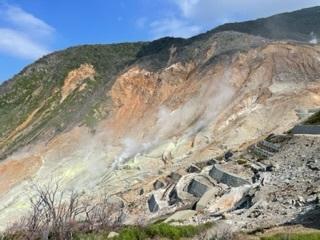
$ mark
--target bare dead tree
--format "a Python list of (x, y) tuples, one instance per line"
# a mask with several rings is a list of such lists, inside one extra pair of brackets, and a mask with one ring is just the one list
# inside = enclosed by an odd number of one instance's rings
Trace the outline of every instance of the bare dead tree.
[(31, 208), (29, 214), (14, 225), (8, 230), (8, 233), (18, 236), (19, 233), (22, 237), (20, 239), (32, 240), (37, 239), (49, 239), (68, 240), (73, 238), (73, 233), (80, 230), (89, 231), (104, 229), (108, 229), (120, 224), (124, 215), (124, 212), (121, 206), (117, 206), (109, 202), (106, 195), (99, 199), (93, 198), (94, 197), (87, 198), (74, 191), (67, 192), (62, 190), (58, 181), (53, 184), (48, 184), (43, 186), (39, 186), (35, 184), (32, 187), (35, 193), (30, 199)]
[(19, 227), (24, 235), (24, 239), (48, 239), (50, 235), (56, 239), (71, 239), (73, 230), (75, 231), (79, 220), (78, 217), (85, 211), (80, 201), (80, 195), (73, 191), (68, 193), (61, 191), (59, 181), (54, 184), (48, 184), (43, 186), (33, 185), (32, 187), (35, 192), (35, 196), (30, 198), (31, 209), (28, 217), (24, 217)]
[(116, 206), (108, 201), (109, 199), (108, 195), (104, 195), (97, 200), (92, 199), (92, 198), (87, 200), (85, 206), (85, 211), (86, 219), (85, 221), (90, 224), (92, 229), (107, 229), (113, 227), (120, 224), (122, 220), (124, 214), (123, 209)]

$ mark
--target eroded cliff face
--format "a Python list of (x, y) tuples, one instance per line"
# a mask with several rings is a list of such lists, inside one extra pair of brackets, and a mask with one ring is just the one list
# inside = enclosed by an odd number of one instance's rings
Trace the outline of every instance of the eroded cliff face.
[[(136, 201), (138, 192), (142, 187), (146, 193), (152, 189), (151, 184), (155, 178), (164, 177), (174, 171), (178, 171), (193, 163), (212, 158), (229, 149), (240, 149), (272, 133), (281, 133), (288, 130), (299, 121), (295, 113), (296, 109), (317, 107), (320, 103), (320, 46), (299, 43), (262, 41), (257, 45), (241, 50), (222, 52), (218, 41), (213, 38), (207, 41), (204, 49), (192, 48), (194, 58), (180, 61), (178, 50), (171, 46), (167, 61), (164, 67), (154, 70), (146, 65), (136, 62), (126, 68), (116, 76), (110, 87), (103, 89), (103, 101), (95, 111), (107, 112), (93, 129), (81, 124), (29, 144), (10, 155), (0, 163), (0, 187), (0, 201), (0, 221), (3, 227), (15, 220), (28, 209), (27, 199), (33, 192), (28, 190), (32, 183), (43, 184), (50, 180), (60, 180), (63, 188), (80, 190), (94, 195), (104, 191), (120, 195), (128, 202)], [(86, 79), (93, 80), (96, 75), (95, 66), (85, 62), (79, 67), (69, 72), (63, 84), (58, 104), (64, 104), (72, 94), (86, 92)], [(24, 129), (33, 125), (31, 119), (38, 117), (35, 109), (22, 124)], [(22, 127), (18, 127), (8, 135), (11, 139), (20, 132)]]
[(62, 95), (61, 102), (63, 102), (75, 89), (79, 88), (79, 91), (83, 90), (86, 86), (86, 83), (83, 82), (87, 79), (93, 79), (96, 73), (94, 68), (92, 65), (88, 64), (83, 64), (78, 68), (69, 72), (63, 83), (61, 95)]

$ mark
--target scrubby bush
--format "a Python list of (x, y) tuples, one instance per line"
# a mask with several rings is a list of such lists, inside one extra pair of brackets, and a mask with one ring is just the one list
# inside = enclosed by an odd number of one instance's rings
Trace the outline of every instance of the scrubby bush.
[(119, 236), (114, 239), (117, 240), (138, 240), (151, 239), (162, 238), (174, 240), (178, 240), (184, 238), (191, 238), (199, 234), (204, 231), (212, 225), (208, 224), (196, 226), (175, 226), (165, 223), (158, 223), (156, 224), (152, 224), (148, 226), (144, 227), (138, 226), (133, 226), (123, 229), (125, 230), (120, 231)]
[(316, 232), (318, 233), (293, 233), (287, 234), (285, 233), (277, 234), (273, 236), (266, 237), (262, 237), (261, 240), (320, 240), (320, 232)]
[(36, 185), (33, 187), (36, 193), (35, 197), (31, 197), (30, 200), (31, 208), (29, 214), (24, 217), (7, 229), (6, 233), (3, 239), (10, 240), (18, 240), (26, 239), (30, 240), (43, 239), (53, 239), (62, 240), (75, 239), (75, 234), (81, 232), (92, 232), (104, 229), (112, 228), (118, 225), (122, 215), (122, 210), (116, 211), (108, 202), (106, 197), (101, 198), (100, 200), (88, 199), (74, 191), (68, 192), (61, 191), (59, 183), (50, 184), (40, 187)]

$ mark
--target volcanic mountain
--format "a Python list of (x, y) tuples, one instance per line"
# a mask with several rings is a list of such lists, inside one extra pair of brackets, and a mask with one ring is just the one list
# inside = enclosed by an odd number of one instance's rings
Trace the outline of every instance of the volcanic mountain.
[(289, 130), (300, 121), (295, 110), (315, 108), (320, 105), (320, 45), (313, 41), (320, 33), (320, 6), (248, 22), (223, 25), (209, 32), (187, 39), (167, 37), (151, 42), (128, 43), (108, 45), (84, 45), (53, 53), (40, 59), (0, 86), (0, 223), (3, 228), (28, 210), (27, 198), (34, 193), (29, 188), (34, 183), (45, 184), (49, 181), (60, 180), (63, 189), (74, 189), (93, 195), (106, 191), (111, 194), (121, 194), (127, 203), (135, 201), (141, 187), (146, 195), (151, 188), (151, 184), (155, 179), (167, 176), (190, 165), (219, 156), (228, 150), (240, 151), (273, 133), (280, 134)]

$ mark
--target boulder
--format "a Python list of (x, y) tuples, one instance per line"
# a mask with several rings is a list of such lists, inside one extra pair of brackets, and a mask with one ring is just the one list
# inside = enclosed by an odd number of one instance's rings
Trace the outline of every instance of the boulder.
[(143, 195), (144, 193), (144, 189), (142, 187), (139, 191), (139, 195)]
[(215, 187), (210, 189), (206, 192), (203, 195), (197, 203), (196, 206), (196, 210), (199, 211), (204, 209), (208, 207), (208, 204), (214, 200), (215, 200), (216, 197), (220, 190), (220, 189)]
[(224, 154), (224, 157), (225, 161), (230, 161), (232, 156), (233, 156), (233, 154), (230, 150), (228, 151)]
[(107, 202), (109, 206), (113, 209), (120, 209), (124, 208), (125, 205), (123, 201), (120, 197), (114, 196), (112, 196), (106, 199), (106, 204)]
[(316, 203), (317, 201), (317, 195), (313, 195), (311, 196), (306, 199), (306, 203), (310, 204), (311, 203)]
[(305, 203), (305, 199), (301, 196), (298, 196), (297, 199), (300, 203)]
[(248, 201), (248, 197), (247, 197), (249, 193), (252, 188), (251, 186), (241, 186), (243, 187), (232, 188), (230, 192), (224, 195), (212, 204), (212, 205), (208, 206), (208, 210), (213, 213), (222, 213), (230, 211), (236, 209), (243, 204)]
[(186, 171), (189, 173), (197, 173), (201, 172), (201, 169), (198, 167), (194, 165), (192, 165), (188, 167)]
[(207, 166), (215, 165), (217, 162), (217, 160), (213, 159), (211, 159), (206, 162)]
[(266, 170), (267, 172), (271, 172), (274, 171), (275, 168), (276, 167), (271, 164), (270, 164), (266, 166)]
[(172, 160), (173, 158), (172, 152), (176, 147), (174, 143), (172, 142), (166, 145), (164, 151), (163, 149), (162, 159), (164, 162), (165, 163), (166, 163)]
[(162, 160), (166, 163), (171, 160), (173, 159), (171, 151), (165, 151), (162, 156)]
[(150, 198), (148, 200), (148, 205), (150, 212), (154, 213), (158, 211), (159, 210), (159, 206), (156, 200), (154, 195), (152, 194)]
[(182, 223), (188, 221), (197, 214), (197, 212), (193, 210), (181, 210), (183, 211), (178, 211), (164, 221), (166, 223)]
[(154, 190), (157, 190), (162, 188), (166, 185), (164, 183), (158, 180), (156, 180), (153, 184)]
[(173, 172), (168, 176), (173, 182), (178, 182), (182, 176), (180, 174)]
[(115, 232), (110, 232), (107, 237), (109, 239), (114, 238), (119, 236), (119, 233)]
[(199, 198), (208, 190), (208, 186), (203, 184), (200, 182), (194, 179), (193, 178), (187, 188), (187, 192), (198, 198)]

